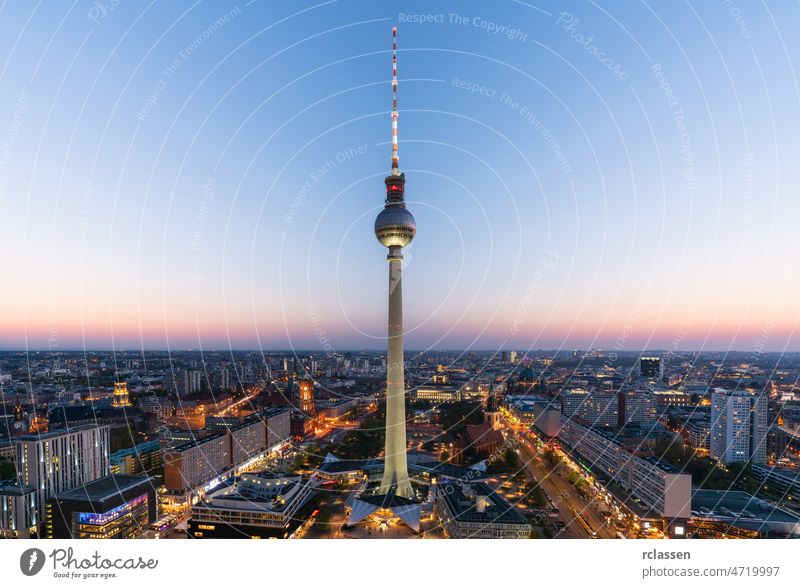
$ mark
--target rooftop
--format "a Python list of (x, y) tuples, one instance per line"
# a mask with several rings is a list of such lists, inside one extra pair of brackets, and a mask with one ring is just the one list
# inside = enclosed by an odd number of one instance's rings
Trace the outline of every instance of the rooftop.
[(151, 484), (151, 478), (147, 476), (113, 475), (109, 475), (68, 491), (58, 494), (56, 499), (63, 500), (90, 500), (96, 502), (100, 502), (114, 497), (132, 488)]
[(69, 426), (68, 428), (41, 433), (33, 433), (20, 436), (13, 439), (16, 441), (36, 441), (45, 440), (69, 434), (94, 429), (108, 428), (107, 425), (84, 424), (84, 425)]
[(762, 531), (770, 530), (774, 524), (790, 525), (800, 529), (800, 516), (742, 491), (708, 490), (702, 490), (696, 489), (692, 495), (691, 513), (695, 517), (721, 519), (736, 525)]
[[(448, 509), (456, 520), (460, 522), (469, 522), (489, 524), (509, 524), (528, 525), (527, 519), (509, 503), (492, 491), (488, 485), (482, 482), (476, 482), (466, 485), (445, 482), (439, 486), (438, 493), (446, 503)], [(482, 512), (478, 512), (477, 503), (478, 496), (487, 502)]]

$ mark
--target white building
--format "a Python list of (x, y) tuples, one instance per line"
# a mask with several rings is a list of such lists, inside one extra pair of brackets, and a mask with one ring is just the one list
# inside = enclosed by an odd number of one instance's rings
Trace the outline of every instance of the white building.
[(36, 493), (32, 487), (16, 484), (4, 486), (0, 486), (0, 538), (29, 538), (36, 533), (39, 520), (36, 513)]
[(19, 484), (33, 488), (36, 513), (36, 525), (41, 525), (44, 517), (45, 501), (58, 493), (62, 493), (110, 474), (110, 428), (106, 426), (89, 426), (76, 427), (69, 430), (27, 435), (16, 439), (16, 464)]
[(618, 444), (615, 436), (604, 431), (592, 429), (567, 418), (563, 418), (559, 438), (590, 463), (591, 467), (619, 484), (643, 505), (667, 519), (678, 518), (686, 518), (690, 517), (692, 480), (690, 474), (682, 473), (667, 465), (648, 458), (635, 455)]
[(711, 416), (710, 455), (723, 463), (748, 462), (762, 464), (766, 462), (766, 449), (768, 400), (766, 395), (761, 394), (755, 395), (743, 390), (733, 391), (717, 388), (711, 393)]
[(565, 417), (582, 416), (588, 410), (586, 406), (589, 402), (590, 395), (589, 391), (581, 388), (574, 388), (576, 389), (566, 390), (561, 394), (562, 406), (562, 413)]
[(616, 427), (619, 423), (619, 405), (617, 393), (606, 393), (590, 392), (584, 389), (576, 388), (562, 393), (562, 414), (566, 417), (578, 417), (596, 426), (609, 427)]
[(656, 422), (658, 414), (656, 397), (650, 392), (642, 391), (633, 391), (625, 393), (623, 398), (624, 408), (620, 408), (620, 411), (624, 410), (624, 414), (625, 424), (651, 424)]

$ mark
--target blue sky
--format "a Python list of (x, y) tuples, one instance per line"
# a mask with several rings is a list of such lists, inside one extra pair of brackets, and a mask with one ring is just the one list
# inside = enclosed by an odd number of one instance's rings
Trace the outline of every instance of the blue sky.
[(5, 2), (0, 9), (0, 238), (5, 254), (2, 347), (314, 348), (324, 340), (337, 349), (385, 347), (386, 255), (372, 234), (372, 222), (383, 201), (382, 179), (389, 167), (391, 26), (398, 25), (400, 159), (419, 233), (406, 255), (405, 309), (408, 347), (557, 348), (796, 349), (798, 180), (798, 8), (785, 4), (582, 2), (482, 2), (118, 2)]

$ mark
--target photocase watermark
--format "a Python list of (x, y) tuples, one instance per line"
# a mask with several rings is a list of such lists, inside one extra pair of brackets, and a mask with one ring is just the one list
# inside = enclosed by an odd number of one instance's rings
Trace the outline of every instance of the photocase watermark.
[(398, 13), (398, 22), (412, 24), (445, 24), (475, 28), (489, 34), (501, 36), (511, 40), (528, 42), (529, 34), (511, 25), (490, 20), (480, 16), (470, 16), (457, 13)]
[(284, 222), (289, 223), (293, 223), (299, 210), (304, 204), (306, 198), (316, 184), (331, 173), (337, 166), (366, 153), (368, 149), (367, 143), (362, 145), (352, 146), (337, 153), (333, 159), (327, 160), (317, 168), (308, 174), (307, 179), (303, 184), (294, 197), (288, 211), (283, 217)]
[(603, 363), (606, 368), (614, 368), (619, 356), (616, 352), (624, 350), (629, 338), (633, 333), (648, 295), (654, 286), (653, 280), (648, 280), (644, 282), (641, 291), (637, 297), (636, 302), (614, 342), (612, 351), (608, 353)]
[(30, 548), (23, 552), (20, 557), (20, 571), (26, 576), (34, 576), (42, 570), (46, 561), (46, 557), (43, 551), (37, 548)]
[(215, 180), (209, 177), (206, 181), (203, 188), (199, 205), (193, 223), (190, 250), (192, 254), (192, 274), (191, 278), (192, 288), (192, 298), (196, 303), (199, 297), (201, 282), (201, 270), (200, 272), (201, 258), (200, 253), (203, 231), (208, 213), (208, 204), (213, 199), (215, 194), (214, 190)]
[(162, 71), (161, 76), (140, 110), (136, 116), (139, 121), (144, 121), (158, 102), (161, 95), (171, 79), (175, 76), (185, 62), (220, 29), (242, 13), (241, 7), (237, 6), (224, 14), (195, 37), (191, 43), (178, 52), (178, 56)]
[(566, 11), (559, 13), (556, 24), (561, 25), (563, 31), (567, 32), (573, 41), (584, 47), (587, 52), (592, 55), (613, 74), (621, 80), (627, 80), (630, 76), (626, 69), (617, 61), (610, 57), (603, 51), (598, 48), (594, 43), (594, 35), (587, 36), (576, 29), (581, 20), (569, 12)]
[(26, 576), (33, 576), (41, 572), (49, 559), (52, 565), (53, 578), (86, 579), (106, 579), (117, 578), (117, 571), (153, 570), (158, 567), (159, 560), (140, 556), (106, 557), (96, 550), (88, 556), (77, 555), (73, 547), (55, 549), (48, 554), (37, 548), (31, 548), (24, 551), (20, 557), (20, 570)]
[(8, 172), (12, 158), (12, 151), (17, 138), (23, 127), (23, 115), (28, 109), (29, 93), (22, 91), (17, 98), (11, 121), (2, 143), (2, 150), (0, 153), (0, 203), (1, 205), (5, 195), (5, 189), (8, 179)]
[(530, 307), (534, 299), (542, 289), (542, 284), (546, 272), (554, 272), (559, 263), (560, 256), (558, 252), (546, 250), (544, 256), (540, 261), (535, 270), (520, 304), (510, 327), (510, 331), (512, 335), (517, 335), (527, 316)]
[(516, 113), (536, 130), (554, 154), (564, 174), (568, 175), (572, 173), (573, 169), (561, 146), (545, 124), (543, 120), (528, 108), (506, 92), (495, 89), (470, 80), (464, 80), (457, 77), (452, 77), (451, 86), (470, 93), (489, 98), (498, 102), (505, 107)]
[(687, 127), (685, 113), (666, 76), (663, 72), (660, 64), (656, 63), (651, 68), (671, 110), (677, 129), (680, 134), (680, 150), (681, 160), (684, 165), (684, 178), (687, 183), (687, 192), (692, 193), (696, 190), (696, 172), (692, 146), (692, 137)]
[(104, 1), (96, 0), (93, 4), (87, 14), (88, 20), (97, 25), (119, 6), (121, 0), (110, 0)]
[(311, 305), (307, 305), (307, 315), (317, 338), (323, 350), (327, 353), (335, 353), (335, 349), (332, 344), (325, 330), (322, 329), (321, 322), (321, 318), (318, 313), (315, 306)]
[(752, 38), (746, 18), (743, 15), (740, 9), (730, 0), (723, 0), (723, 4), (728, 10), (730, 17), (733, 19), (743, 38), (748, 40)]

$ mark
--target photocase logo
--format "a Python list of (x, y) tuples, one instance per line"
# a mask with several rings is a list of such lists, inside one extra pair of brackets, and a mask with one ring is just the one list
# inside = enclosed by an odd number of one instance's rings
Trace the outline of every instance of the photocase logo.
[(45, 563), (46, 559), (44, 552), (37, 548), (32, 548), (24, 551), (20, 558), (20, 568), (22, 573), (27, 576), (33, 576), (39, 573), (42, 569)]

